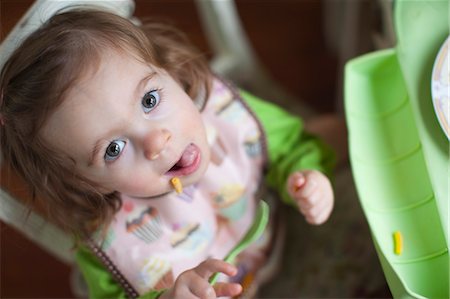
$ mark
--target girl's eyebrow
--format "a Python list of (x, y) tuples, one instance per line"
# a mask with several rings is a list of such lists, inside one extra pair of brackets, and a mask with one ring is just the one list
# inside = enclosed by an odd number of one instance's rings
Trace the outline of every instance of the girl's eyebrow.
[[(142, 91), (144, 87), (147, 83), (150, 80), (156, 75), (156, 71), (152, 71), (139, 81), (139, 82), (136, 86), (134, 93), (133, 92), (134, 96), (130, 102), (132, 103), (130, 104), (134, 104), (135, 100), (135, 99), (139, 98), (139, 95)], [(88, 165), (89, 167), (93, 165), (95, 160), (101, 149), (105, 139), (99, 139), (95, 144), (91, 152), (90, 156), (88, 160)]]

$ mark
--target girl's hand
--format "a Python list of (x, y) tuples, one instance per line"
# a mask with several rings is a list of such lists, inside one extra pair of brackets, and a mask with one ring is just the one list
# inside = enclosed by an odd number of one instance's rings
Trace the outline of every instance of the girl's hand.
[(319, 171), (313, 170), (309, 170), (305, 171), (292, 173), (289, 177), (287, 183), (287, 190), (290, 195), (296, 202), (300, 211), (305, 217), (307, 222), (311, 224), (318, 225), (324, 223), (330, 216), (334, 203), (334, 197), (332, 187), (327, 177)]
[(215, 298), (223, 296), (233, 297), (239, 295), (242, 291), (242, 285), (235, 283), (216, 282), (212, 287), (209, 282), (209, 277), (216, 272), (220, 272), (232, 277), (237, 274), (237, 268), (232, 265), (221, 260), (213, 259), (208, 259), (197, 266), (180, 274), (176, 280), (173, 287), (164, 292), (159, 298), (162, 299), (174, 299), (178, 298), (183, 299), (199, 298), (204, 299)]

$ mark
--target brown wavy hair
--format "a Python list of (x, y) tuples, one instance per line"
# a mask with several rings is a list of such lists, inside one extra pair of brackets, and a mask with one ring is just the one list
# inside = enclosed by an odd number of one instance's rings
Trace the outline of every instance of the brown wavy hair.
[(45, 212), (45, 217), (68, 232), (80, 237), (87, 237), (102, 224), (109, 222), (121, 205), (118, 193), (102, 194), (94, 183), (75, 173), (75, 162), (70, 157), (64, 156), (48, 147), (40, 135), (41, 129), (50, 115), (64, 100), (64, 95), (86, 72), (100, 63), (100, 55), (105, 48), (125, 51), (140, 60), (167, 71), (184, 89), (193, 100), (202, 97), (201, 101), (205, 101), (209, 94), (211, 74), (205, 58), (192, 46), (181, 32), (170, 26), (159, 23), (147, 23), (139, 27), (128, 20), (110, 13), (94, 9), (78, 8), (55, 15), (27, 38), (8, 60), (1, 71), (0, 80), (0, 88), (3, 98), (0, 102), (0, 115), (4, 124), (0, 126), (1, 150), (4, 159), (31, 187), (33, 200), (30, 206), (41, 206)]

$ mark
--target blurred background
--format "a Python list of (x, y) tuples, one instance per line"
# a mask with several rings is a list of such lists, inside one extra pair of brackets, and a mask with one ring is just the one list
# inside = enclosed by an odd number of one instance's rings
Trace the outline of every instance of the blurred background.
[[(357, 0), (235, 0), (237, 10), (244, 30), (257, 57), (268, 73), (289, 95), (289, 105), (307, 105), (320, 114), (332, 112), (342, 113), (342, 68), (347, 59), (372, 50), (391, 46), (394, 40), (390, 24), (390, 1)], [(330, 225), (321, 231), (306, 228), (303, 223), (293, 223), (297, 228), (297, 235), (287, 235), (294, 238), (310, 234), (316, 235), (310, 250), (301, 244), (285, 254), (303, 254), (311, 257), (311, 249), (318, 261), (307, 270), (319, 274), (321, 254), (334, 255), (334, 260), (341, 260), (338, 270), (334, 263), (332, 275), (325, 276), (320, 274), (311, 277), (322, 277), (323, 281), (308, 281), (304, 277), (288, 284), (281, 278), (276, 286), (265, 288), (266, 297), (288, 294), (286, 288), (308, 288), (321, 287), (330, 290), (316, 293), (294, 293), (306, 296), (337, 297), (341, 294), (353, 297), (389, 297), (390, 293), (387, 288), (374, 251), (371, 245), (370, 234), (358, 204), (352, 183), (347, 179), (342, 191), (348, 199), (337, 210), (345, 211), (346, 216), (334, 216)], [(0, 221), (0, 298), (74, 298), (70, 285), (70, 267), (60, 262), (9, 226)], [(137, 0), (135, 14), (139, 18), (150, 17), (165, 20), (182, 29), (196, 46), (209, 58), (214, 55), (205, 35), (195, 0)], [(0, 0), (0, 39), (2, 41), (34, 1), (28, 0)], [(347, 234), (334, 236), (341, 239), (330, 245), (327, 238), (334, 221), (350, 219), (344, 226)], [(8, 179), (9, 187), (26, 196), (26, 192), (17, 178)], [(351, 294), (336, 290), (351, 283), (355, 289)], [(347, 260), (332, 250), (338, 248), (348, 252)], [(352, 275), (345, 278), (346, 271)], [(339, 286), (340, 279), (346, 282)]]

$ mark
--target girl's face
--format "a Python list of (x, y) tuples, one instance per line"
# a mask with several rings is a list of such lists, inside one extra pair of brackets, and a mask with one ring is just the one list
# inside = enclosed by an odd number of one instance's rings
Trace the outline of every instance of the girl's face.
[(204, 126), (199, 112), (192, 100), (175, 80), (164, 71), (158, 70), (136, 60), (132, 56), (110, 51), (103, 54), (98, 70), (90, 73), (77, 83), (69, 92), (64, 101), (51, 116), (42, 131), (44, 140), (57, 150), (62, 151), (75, 161), (76, 169), (81, 175), (99, 184), (101, 191), (107, 193), (115, 191), (134, 197), (143, 198), (157, 196), (171, 191), (170, 179), (175, 176), (179, 177), (184, 186), (197, 182), (205, 172), (209, 162), (210, 154)]

